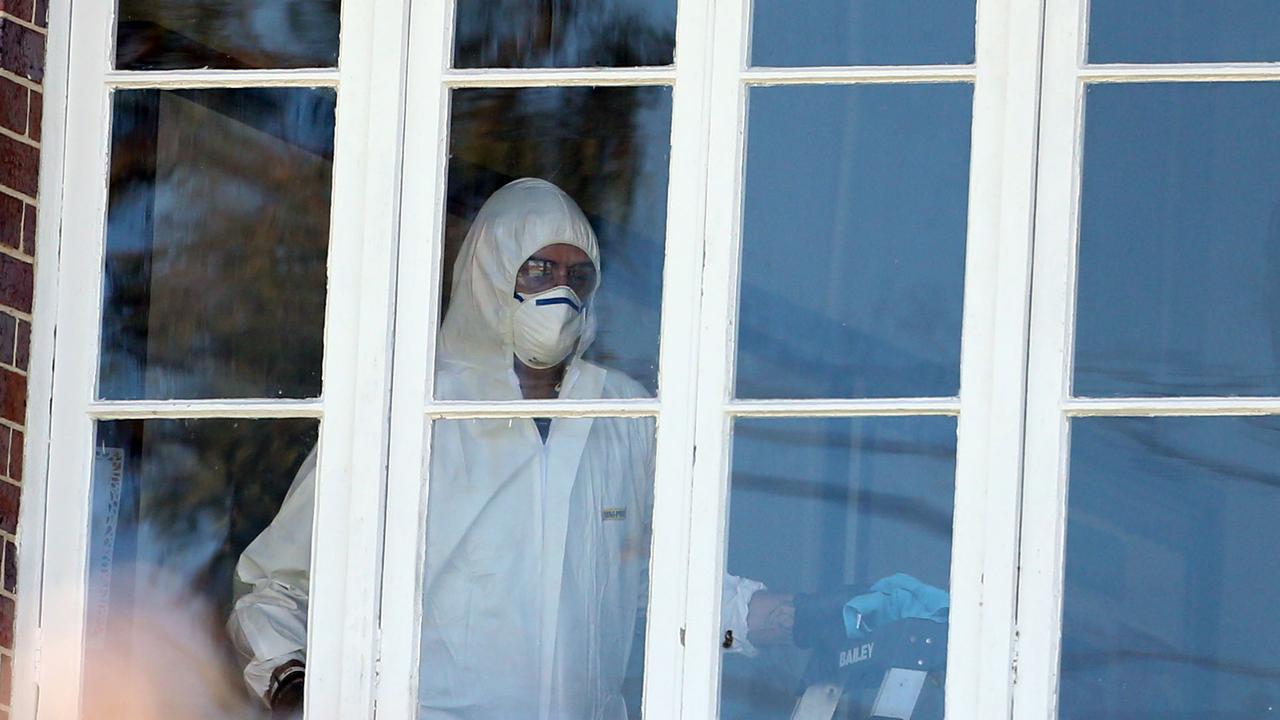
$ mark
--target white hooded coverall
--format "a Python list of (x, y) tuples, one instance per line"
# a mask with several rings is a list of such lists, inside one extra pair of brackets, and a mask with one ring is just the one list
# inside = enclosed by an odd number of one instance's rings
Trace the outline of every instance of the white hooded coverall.
[[(654, 421), (650, 418), (555, 418), (544, 444), (531, 418), (438, 421), (434, 427), (421, 633), (419, 717), (431, 720), (626, 720), (621, 687), (646, 599), (653, 485)], [(437, 398), (449, 400), (515, 400), (523, 397), (513, 367), (512, 317), (520, 301), (513, 297), (517, 271), (527, 258), (547, 244), (564, 243), (580, 248), (600, 268), (599, 248), (591, 227), (573, 200), (546, 180), (521, 179), (504, 186), (484, 204), (465, 239), (455, 266), (450, 305), (441, 329), (437, 363)], [(264, 694), (272, 669), (291, 658), (304, 658), (315, 457), (307, 458), (277, 518), (243, 553), (236, 573), (254, 589), (238, 601), (228, 626), (238, 647), (250, 658), (244, 676), (253, 690)], [(587, 301), (583, 334), (569, 359), (559, 397), (573, 399), (644, 397), (644, 389), (631, 378), (581, 358), (596, 333), (591, 301)], [(747, 653), (746, 603), (761, 584), (729, 576), (725, 580), (723, 623)]]

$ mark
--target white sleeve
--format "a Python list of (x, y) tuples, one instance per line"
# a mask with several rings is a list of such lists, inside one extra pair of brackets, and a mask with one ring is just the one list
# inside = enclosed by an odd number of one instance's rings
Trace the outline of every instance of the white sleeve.
[(762, 582), (736, 576), (726, 573), (723, 581), (721, 615), (721, 635), (728, 631), (733, 632), (733, 642), (730, 652), (739, 652), (749, 657), (753, 657), (759, 652), (749, 641), (748, 613), (750, 600), (755, 593), (766, 588)]
[(244, 677), (249, 687), (261, 697), (265, 697), (271, 674), (276, 667), (292, 659), (305, 661), (312, 523), (314, 503), (316, 452), (314, 448), (299, 470), (278, 514), (271, 523), (243, 552), (236, 567), (237, 578), (252, 589), (236, 601), (227, 625), (232, 640), (246, 662)]

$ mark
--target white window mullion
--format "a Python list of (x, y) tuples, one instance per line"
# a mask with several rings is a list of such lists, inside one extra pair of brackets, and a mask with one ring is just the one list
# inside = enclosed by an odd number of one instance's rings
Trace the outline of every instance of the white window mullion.
[(645, 654), (643, 703), (645, 717), (680, 718), (685, 646), (682, 638), (688, 570), (689, 509), (691, 502), (689, 476), (695, 445), (696, 410), (693, 404), (698, 380), (703, 241), (706, 205), (705, 183), (709, 138), (706, 125), (712, 48), (712, 10), (709, 3), (679, 2), (678, 7), (673, 103), (671, 164), (669, 174), (660, 349), (660, 407), (657, 425), (652, 545)]
[[(15, 640), (10, 717), (24, 719), (36, 717), (41, 649), (40, 622), (45, 572), (46, 514), (48, 502), (51, 437), (55, 332), (61, 282), (59, 263), (44, 260), (36, 264), (30, 363), (28, 377), (28, 406), (26, 439), (24, 487), (16, 542), (24, 561), (19, 562), (17, 584), (25, 598), (15, 606)], [(64, 137), (68, 126), (68, 86), (70, 70), (71, 13), (69, 3), (55, 3), (48, 9), (47, 60), (44, 87), (44, 113), (40, 176), (45, 186), (39, 197), (36, 256), (43, 258), (59, 258), (62, 246), (65, 144), (52, 139)]]
[(736, 337), (737, 260), (739, 256), (746, 110), (745, 88), (742, 81), (749, 35), (749, 2), (742, 0), (715, 5), (713, 53), (710, 60), (711, 88), (706, 118), (709, 128), (706, 211), (696, 405), (695, 448), (691, 494), (687, 594), (685, 612), (685, 672), (680, 716), (692, 720), (718, 716), (720, 656), (719, 620), (725, 556), (731, 421), (725, 407), (731, 393)]
[(41, 661), (37, 673), (40, 717), (78, 718), (81, 686), (86, 597), (85, 591), (90, 525), (91, 468), (94, 424), (86, 405), (94, 397), (101, 298), (100, 272), (105, 225), (111, 109), (109, 90), (104, 77), (109, 55), (114, 3), (78, 4), (71, 24), (65, 163), (61, 176), (45, 177), (45, 187), (62, 185), (65, 196), (77, 199), (64, 208), (60, 254), (43, 261), (59, 263), (59, 294), (56, 312), (56, 340), (50, 435), (52, 446), (48, 471), (44, 558), (26, 557), (26, 562), (45, 562), (41, 590)]
[(433, 394), (433, 362), (440, 308), (439, 271), (443, 255), (444, 199), (448, 133), (449, 95), (442, 81), (450, 57), (451, 13), (449, 0), (428, 0), (414, 3), (410, 21), (404, 140), (401, 149), (404, 158), (399, 250), (390, 441), (382, 573), (388, 581), (382, 594), (377, 709), (380, 718), (411, 718), (416, 716), (419, 640), (417, 619), (421, 613), (421, 587), (424, 564), (423, 522), (429, 485), (424, 480), (430, 460), (430, 422), (424, 407)]
[(312, 718), (371, 718), (373, 714), (384, 477), (389, 421), (392, 313), (394, 306), (394, 265), (397, 242), (402, 101), (408, 6), (404, 0), (371, 0), (343, 4), (330, 249), (325, 331), (324, 410), (316, 488), (308, 648), (307, 717)]
[(953, 520), (949, 657), (946, 685), (947, 717), (976, 720), (1007, 719), (1012, 707), (1019, 513), (1027, 331), (1030, 296), (1031, 245), (1042, 3), (1005, 0), (978, 0), (977, 67), (974, 94), (956, 473), (956, 491)]
[(1047, 0), (1037, 179), (1034, 267), (1025, 447), (1022, 533), (1019, 576), (1017, 680), (1014, 696), (1014, 719), (1044, 720), (1056, 717), (1060, 646), (1067, 482), (1068, 423), (1062, 409), (1069, 392), (1072, 351), (1072, 320), (1075, 277), (1075, 241), (1078, 225), (1077, 205), (1083, 99), (1083, 89), (1078, 76), (1083, 57), (1085, 0)]

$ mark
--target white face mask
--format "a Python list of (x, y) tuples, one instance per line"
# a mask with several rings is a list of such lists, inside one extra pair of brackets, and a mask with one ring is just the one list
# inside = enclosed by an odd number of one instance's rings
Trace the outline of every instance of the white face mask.
[(559, 286), (539, 293), (524, 295), (516, 292), (516, 298), (522, 302), (513, 316), (513, 333), (514, 353), (521, 362), (530, 367), (538, 369), (550, 368), (562, 362), (574, 348), (582, 332), (583, 326), (583, 304), (576, 293), (567, 286)]

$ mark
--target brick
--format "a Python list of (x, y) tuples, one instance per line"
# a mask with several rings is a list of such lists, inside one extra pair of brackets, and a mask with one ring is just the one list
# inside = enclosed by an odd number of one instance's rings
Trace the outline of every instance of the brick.
[(0, 135), (0, 184), (27, 195), (34, 197), (37, 193), (38, 186), (39, 152), (37, 148), (7, 136)]
[(37, 211), (35, 206), (30, 205), (26, 205), (24, 212), (24, 219), (22, 227), (22, 250), (29, 254), (34, 255), (36, 231), (36, 227)]
[(0, 596), (0, 646), (9, 649), (13, 648), (15, 606), (14, 600), (11, 598)]
[(43, 81), (45, 53), (45, 38), (39, 32), (13, 22), (0, 19), (0, 66), (13, 73), (39, 83)]
[(25, 420), (27, 381), (26, 377), (12, 370), (0, 368), (0, 416), (14, 423), (23, 424)]
[(16, 594), (17, 572), (17, 548), (15, 543), (11, 541), (6, 541), (4, 549), (3, 572), (3, 588), (8, 592)]
[(11, 698), (13, 667), (13, 662), (11, 656), (5, 655), (0, 657), (0, 704), (7, 705), (11, 705)]
[(28, 136), (39, 143), (41, 137), (41, 130), (43, 107), (43, 96), (41, 92), (31, 91), (29, 99)]
[(7, 482), (0, 482), (0, 529), (11, 534), (16, 534), (20, 504), (20, 487)]
[(7, 655), (0, 656), (0, 704), (7, 705), (11, 704), (11, 697), (13, 666), (11, 657)]
[(29, 98), (30, 92), (28, 88), (7, 78), (0, 77), (0, 127), (10, 130), (21, 135), (27, 132), (29, 116)]
[(35, 5), (34, 0), (0, 0), (0, 10), (23, 20), (31, 21), (34, 15)]
[(19, 369), (26, 372), (29, 368), (31, 330), (31, 324), (24, 320), (18, 320), (16, 326), (15, 349), (14, 365)]
[(22, 221), (25, 210), (25, 203), (20, 199), (0, 193), (0, 244), (16, 249), (21, 248), (22, 232)]
[(26, 313), (30, 313), (33, 299), (33, 265), (29, 262), (7, 255), (0, 255), (0, 305), (4, 305)]
[(24, 433), (18, 430), (13, 430), (11, 434), (9, 460), (9, 475), (16, 482), (21, 483), (23, 474), (24, 462)]
[(11, 429), (5, 426), (0, 426), (0, 475), (8, 477), (10, 453)]
[(34, 5), (34, 12), (33, 23), (39, 27), (43, 28), (47, 28), (48, 24), (48, 12), (49, 4), (48, 0), (35, 0)]
[(0, 312), (0, 363), (13, 365), (14, 361), (16, 346), (18, 319), (7, 313)]

